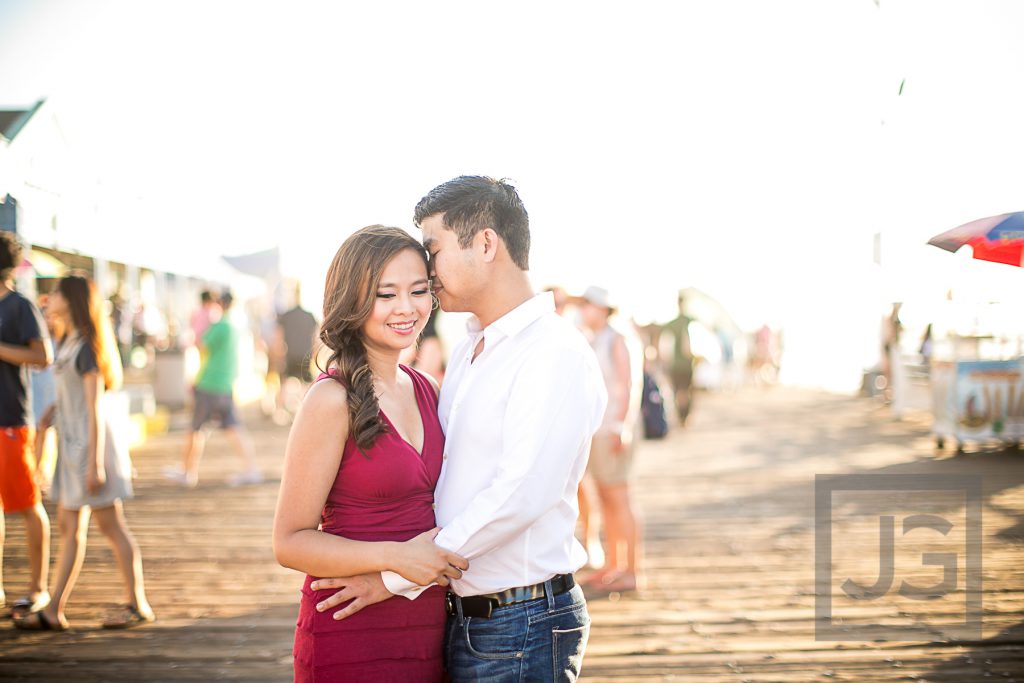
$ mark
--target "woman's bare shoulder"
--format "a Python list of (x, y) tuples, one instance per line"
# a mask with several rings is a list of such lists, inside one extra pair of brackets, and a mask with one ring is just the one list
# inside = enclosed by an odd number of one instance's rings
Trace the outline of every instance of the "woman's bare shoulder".
[(347, 416), (348, 402), (346, 389), (339, 381), (326, 378), (312, 384), (307, 391), (302, 403), (302, 410), (313, 415), (330, 415), (334, 417), (340, 412)]

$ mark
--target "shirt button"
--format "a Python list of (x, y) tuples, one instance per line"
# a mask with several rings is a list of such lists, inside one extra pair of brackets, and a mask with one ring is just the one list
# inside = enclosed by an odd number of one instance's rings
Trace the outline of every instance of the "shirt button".
[(437, 509), (437, 504), (435, 503), (432, 504), (432, 509), (435, 510)]
[(445, 453), (443, 455), (443, 460), (447, 460), (448, 459), (448, 455), (449, 454)]

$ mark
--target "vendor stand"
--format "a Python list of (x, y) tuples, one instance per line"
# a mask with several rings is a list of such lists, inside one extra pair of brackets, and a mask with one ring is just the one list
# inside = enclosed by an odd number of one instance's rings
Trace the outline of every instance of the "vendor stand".
[[(985, 358), (982, 350), (990, 337), (960, 337), (954, 346), (958, 350), (955, 358), (950, 360), (933, 360), (930, 368), (933, 420), (933, 430), (938, 448), (943, 448), (947, 439), (955, 440), (958, 454), (963, 452), (964, 443), (997, 441), (1016, 448), (1024, 438), (1024, 355), (1007, 358)], [(964, 353), (973, 346), (975, 352)]]
[[(934, 418), (933, 427), (938, 447), (943, 447), (946, 438), (957, 439), (957, 453), (962, 452), (965, 440), (978, 442), (996, 439), (1018, 448), (1024, 435), (1024, 355), (1021, 336), (1015, 338), (976, 335), (954, 337), (952, 358), (933, 360), (930, 367)], [(932, 238), (929, 244), (954, 253), (969, 244), (974, 259), (1019, 267), (1024, 266), (1024, 212), (1014, 212), (983, 218), (957, 227)]]

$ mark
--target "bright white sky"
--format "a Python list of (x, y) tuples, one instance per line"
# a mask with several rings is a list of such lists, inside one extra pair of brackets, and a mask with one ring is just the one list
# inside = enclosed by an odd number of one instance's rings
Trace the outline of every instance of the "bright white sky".
[[(874, 358), (883, 303), (897, 299), (933, 301), (951, 286), (959, 296), (999, 298), (999, 288), (1021, 289), (1022, 271), (972, 262), (922, 245), (932, 235), (975, 218), (1024, 208), (1024, 130), (1021, 126), (1024, 2), (819, 0), (679, 2), (392, 3), (0, 0), (0, 105), (25, 105), (48, 96), (79, 152), (93, 156), (108, 184), (144, 198), (150, 230), (172, 230), (189, 247), (237, 254), (282, 243), (287, 266), (319, 290), (329, 258), (349, 231), (375, 221), (411, 228), (412, 206), (432, 186), (461, 173), (482, 173), (515, 179), (531, 215), (535, 284), (606, 285), (641, 318), (668, 317), (678, 287), (694, 285), (719, 298), (742, 326), (785, 325), (792, 380), (847, 387)], [(882, 231), (884, 269), (872, 264), (872, 234)], [(835, 381), (823, 378), (822, 362), (834, 368)]]

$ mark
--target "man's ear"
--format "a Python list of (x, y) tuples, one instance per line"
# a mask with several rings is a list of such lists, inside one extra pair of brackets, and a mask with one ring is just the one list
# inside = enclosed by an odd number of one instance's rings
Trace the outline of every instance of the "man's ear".
[(491, 263), (495, 260), (498, 250), (500, 242), (498, 235), (492, 228), (485, 228), (478, 233), (477, 238), (480, 242), (484, 262)]

